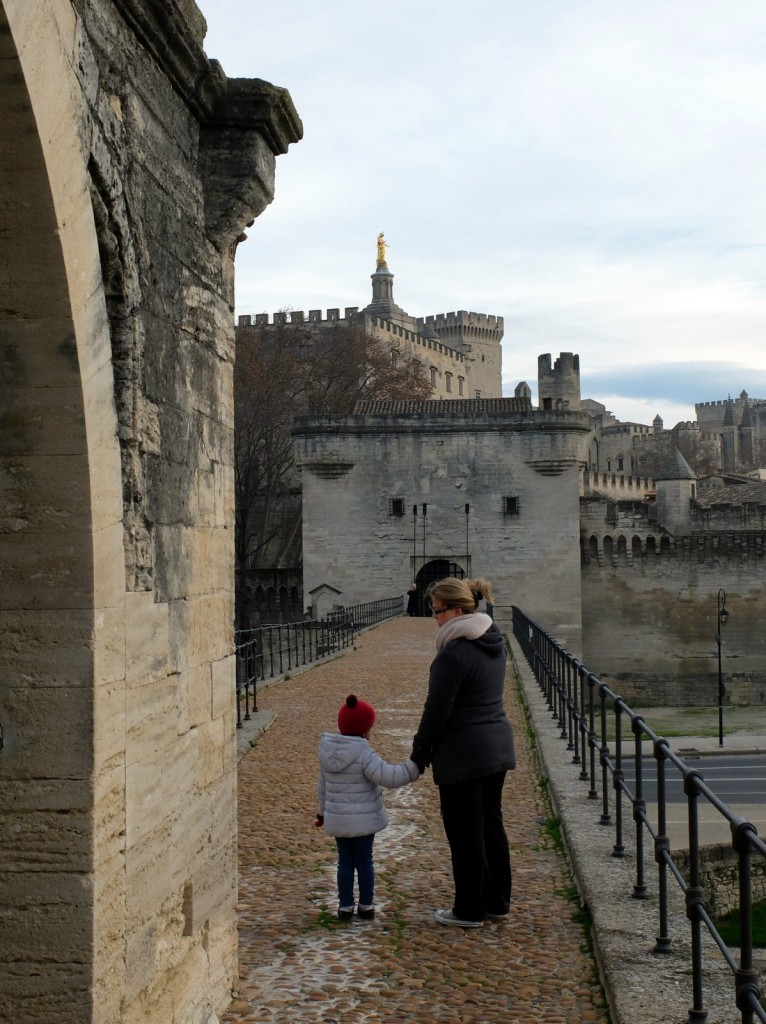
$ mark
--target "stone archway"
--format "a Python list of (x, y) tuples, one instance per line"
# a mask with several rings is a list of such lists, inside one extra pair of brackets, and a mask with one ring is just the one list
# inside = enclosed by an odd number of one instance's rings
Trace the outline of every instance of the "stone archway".
[(0, 149), (0, 234), (4, 250), (0, 266), (0, 360), (4, 369), (0, 397), (0, 471), (3, 529), (0, 539), (0, 631), (3, 635), (0, 710), (4, 744), (0, 757), (0, 812), (15, 842), (0, 849), (0, 901), (7, 910), (24, 907), (24, 927), (4, 929), (0, 941), (0, 999), (13, 1020), (58, 1020), (64, 997), (71, 1019), (91, 1020), (96, 975), (117, 969), (104, 935), (103, 905), (124, 906), (124, 872), (118, 835), (125, 825), (124, 803), (117, 799), (103, 771), (114, 747), (95, 738), (106, 720), (113, 738), (124, 724), (124, 702), (114, 700), (125, 682), (124, 586), (121, 483), (108, 326), (85, 162), (80, 147), (75, 60), (62, 50), (62, 37), (70, 33), (74, 47), (76, 18), (69, 4), (33, 5), (7, 0), (0, 4), (0, 44), (4, 74), (0, 110), (7, 142)]
[(429, 586), (435, 582), (448, 577), (465, 578), (465, 572), (461, 566), (455, 562), (447, 559), (435, 559), (426, 563), (419, 571), (416, 578), (417, 594), (416, 615), (430, 617), (431, 613), (426, 601), (426, 593)]
[(8, 1018), (28, 1024), (209, 1021), (228, 1003), (237, 972), (236, 766), (233, 631), (233, 461), (232, 456), (233, 262), (243, 230), (273, 197), (275, 157), (300, 137), (300, 123), (287, 93), (258, 80), (229, 80), (202, 49), (205, 22), (194, 4), (114, 0), (0, 0), (0, 112), (5, 130), (0, 156), (0, 694), (0, 896), (6, 928), (0, 929), (0, 1004)]

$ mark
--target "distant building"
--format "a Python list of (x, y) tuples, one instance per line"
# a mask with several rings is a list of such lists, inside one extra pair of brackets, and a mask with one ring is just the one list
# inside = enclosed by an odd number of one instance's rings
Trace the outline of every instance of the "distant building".
[(467, 399), (500, 398), (502, 389), (501, 373), (502, 361), (501, 343), (504, 331), (503, 317), (462, 310), (417, 318), (404, 311), (393, 299), (393, 278), (385, 258), (385, 249), (379, 244), (376, 268), (372, 276), (372, 300), (365, 308), (345, 307), (342, 316), (340, 308), (328, 309), (324, 315), (322, 310), (279, 312), (239, 316), (236, 330), (238, 337), (245, 337), (248, 330), (285, 325), (314, 325), (319, 328), (341, 324), (359, 326), (390, 348), (392, 359), (409, 359), (421, 364), (429, 378), (435, 399)]

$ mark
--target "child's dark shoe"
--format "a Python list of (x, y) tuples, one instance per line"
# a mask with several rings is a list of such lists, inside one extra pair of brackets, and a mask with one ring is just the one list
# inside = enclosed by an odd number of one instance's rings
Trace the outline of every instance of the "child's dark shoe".
[(352, 919), (353, 913), (353, 907), (342, 907), (342, 906), (338, 908), (337, 916), (339, 920), (347, 921)]
[(360, 919), (365, 920), (373, 920), (375, 917), (375, 911), (374, 906), (366, 906), (360, 905), (357, 912)]

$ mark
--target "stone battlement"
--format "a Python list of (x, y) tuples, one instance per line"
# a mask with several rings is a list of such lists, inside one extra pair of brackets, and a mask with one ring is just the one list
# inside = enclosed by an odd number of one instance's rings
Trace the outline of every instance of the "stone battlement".
[[(246, 314), (238, 317), (238, 327), (264, 327), (274, 325), (292, 326), (320, 324), (325, 325), (341, 324), (349, 326), (363, 324), (365, 317), (364, 313), (360, 313), (359, 307), (345, 307), (343, 318), (339, 308), (327, 308), (325, 317), (322, 310), (309, 310), (307, 314), (302, 310), (276, 312), (272, 314), (262, 313), (252, 315)], [(443, 354), (459, 365), (465, 363), (464, 354), (433, 338), (428, 338), (393, 321), (382, 317), (373, 315), (369, 317), (369, 323), (372, 328), (390, 333), (395, 338), (400, 338), (404, 341)], [(502, 317), (492, 318), (502, 323)]]
[(315, 323), (330, 323), (341, 322), (356, 323), (359, 319), (359, 307), (345, 307), (343, 318), (340, 314), (340, 308), (327, 308), (325, 317), (322, 310), (309, 310), (307, 315), (303, 310), (283, 311), (272, 313), (245, 314), (238, 317), (238, 327), (298, 324)]
[(736, 407), (740, 406), (745, 401), (751, 405), (766, 404), (766, 399), (756, 398), (748, 398), (744, 400), (740, 397), (736, 397), (738, 398), (721, 400), (701, 402), (695, 403), (695, 410), (710, 408), (724, 407), (730, 402)]
[(416, 322), (419, 328), (432, 327), (438, 332), (444, 330), (480, 330), (501, 337), (504, 331), (504, 317), (461, 310), (456, 312), (443, 313), (417, 318)]
[(372, 325), (380, 330), (385, 330), (389, 332), (395, 337), (399, 337), (412, 344), (444, 354), (457, 363), (465, 363), (465, 355), (436, 340), (411, 331), (401, 325), (389, 320), (372, 316), (371, 321)]
[(593, 473), (586, 469), (583, 474), (583, 488), (586, 492), (592, 490), (628, 499), (643, 498), (649, 494), (653, 494), (655, 489), (653, 480), (647, 477), (635, 477), (613, 472)]

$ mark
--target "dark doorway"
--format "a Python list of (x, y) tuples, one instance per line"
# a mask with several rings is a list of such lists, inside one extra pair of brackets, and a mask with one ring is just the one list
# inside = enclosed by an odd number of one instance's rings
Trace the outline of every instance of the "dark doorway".
[(428, 587), (435, 582), (450, 577), (461, 579), (465, 577), (465, 571), (457, 563), (443, 559), (429, 561), (419, 572), (416, 578), (417, 594), (416, 615), (430, 617), (431, 612), (425, 597)]

